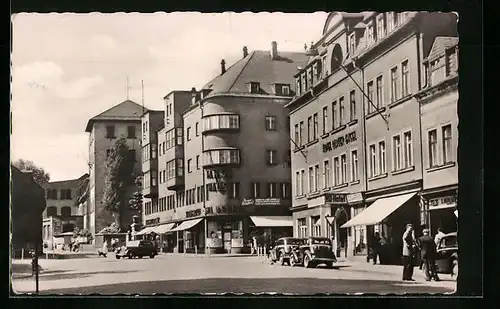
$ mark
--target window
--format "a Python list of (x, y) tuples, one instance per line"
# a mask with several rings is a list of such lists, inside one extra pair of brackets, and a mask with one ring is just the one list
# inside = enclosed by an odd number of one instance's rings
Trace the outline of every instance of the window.
[(407, 59), (406, 61), (402, 62), (401, 66), (402, 76), (402, 95), (403, 97), (407, 96), (410, 92), (409, 77), (409, 63)]
[(316, 112), (313, 116), (313, 140), (316, 140), (318, 136), (319, 125), (318, 122), (318, 115)]
[(300, 129), (299, 130), (299, 146), (302, 146), (303, 145), (304, 131), (304, 123), (302, 120), (299, 125)]
[(445, 164), (449, 163), (453, 161), (452, 156), (452, 136), (451, 125), (447, 125), (442, 127), (442, 131), (443, 149), (443, 163)]
[(438, 143), (437, 138), (437, 130), (435, 129), (428, 132), (428, 136), (429, 156), (429, 163), (430, 167), (434, 167), (439, 165), (438, 161), (437, 144)]
[(384, 16), (384, 14), (381, 14), (377, 16), (377, 38), (380, 39), (384, 37), (386, 33), (386, 24)]
[(348, 51), (351, 55), (351, 56), (355, 53), (356, 47), (356, 39), (355, 34), (354, 32), (349, 35), (349, 51)]
[(277, 151), (275, 150), (266, 150), (266, 161), (267, 165), (276, 165), (277, 163)]
[(281, 198), (284, 199), (288, 199), (290, 196), (290, 183), (281, 183)]
[(70, 189), (61, 189), (61, 200), (71, 200), (72, 198), (72, 190)]
[(345, 122), (345, 109), (344, 98), (343, 96), (339, 98), (339, 111), (340, 109), (339, 118), (339, 125), (341, 125), (342, 126)]
[(229, 183), (228, 186), (228, 197), (232, 199), (236, 199), (240, 197), (240, 192), (239, 185), (241, 184), (237, 183)]
[(397, 66), (391, 69), (391, 102), (394, 102), (398, 100), (399, 93), (398, 90), (398, 83), (399, 81), (398, 70)]
[(195, 124), (195, 135), (198, 136), (199, 136), (199, 124), (197, 121)]
[(305, 185), (306, 178), (305, 174), (305, 170), (303, 169), (302, 171), (301, 169), (300, 185), (301, 191), (300, 195), (301, 195), (305, 194), (306, 190)]
[[(151, 149), (151, 158), (154, 159), (157, 157), (157, 153), (156, 144), (152, 143), (151, 146), (150, 151)], [(148, 149), (149, 151), (149, 147), (148, 145)]]
[(146, 162), (150, 160), (150, 154), (151, 148), (150, 150), (151, 145), (148, 144), (142, 148), (142, 158), (143, 162)]
[(289, 96), (290, 94), (290, 86), (288, 85), (282, 85), (281, 88), (283, 97), (284, 96)]
[(134, 149), (129, 149), (128, 152), (129, 161), (132, 162), (136, 162), (136, 150)]
[(377, 169), (376, 171), (377, 166), (376, 159), (376, 148), (375, 144), (373, 144), (369, 146), (369, 177), (373, 177), (377, 175)]
[(249, 83), (250, 87), (250, 93), (259, 93), (260, 91), (260, 83), (256, 82), (251, 82)]
[(338, 110), (337, 101), (334, 101), (332, 104), (332, 129), (334, 129), (338, 127), (339, 126), (338, 121)]
[(307, 80), (308, 88), (312, 87), (314, 84), (314, 79), (313, 77), (314, 73), (312, 68), (309, 68), (307, 71)]
[(385, 174), (386, 172), (386, 152), (385, 141), (380, 141), (378, 144), (378, 151), (379, 169), (379, 174)]
[(306, 79), (306, 74), (304, 71), (301, 75), (301, 88), (303, 93), (307, 91), (308, 87)]
[(395, 135), (397, 136), (393, 136), (393, 170), (396, 171), (401, 169), (402, 167), (402, 163), (401, 144), (401, 139), (399, 135)]
[(265, 126), (267, 131), (272, 130), (272, 131), (276, 130), (276, 116), (266, 116), (265, 119)]
[(373, 25), (369, 25), (367, 28), (367, 44), (368, 46), (374, 43), (375, 39), (374, 34), (374, 29)]
[(384, 106), (383, 89), (383, 76), (381, 75), (376, 78), (376, 103), (377, 109), (382, 108), (380, 107)]
[(313, 137), (312, 124), (312, 116), (310, 116), (309, 118), (308, 116), (307, 126), (308, 138), (308, 142), (311, 142), (313, 140), (312, 135)]
[(153, 171), (155, 170), (151, 171), (151, 185), (153, 186), (157, 186), (157, 171)]
[(61, 216), (66, 217), (72, 216), (71, 215), (71, 207), (66, 206), (61, 208)]
[(320, 172), (320, 168), (319, 164), (316, 164), (314, 167), (314, 187), (315, 191), (317, 191), (319, 190)]
[(337, 186), (341, 184), (340, 181), (340, 170), (339, 159), (340, 158), (336, 157), (333, 159), (334, 177), (334, 185)]
[(57, 207), (53, 206), (49, 206), (48, 208), (47, 206), (47, 217), (56, 216), (57, 216)]
[(309, 179), (308, 183), (308, 187), (309, 191), (308, 192), (310, 193), (315, 191), (314, 184), (314, 170), (312, 166), (308, 168), (308, 179)]
[(106, 152), (106, 158), (108, 158), (112, 153), (112, 149), (107, 149)]
[(192, 166), (191, 162), (192, 164), (192, 159), (188, 159), (187, 163), (187, 167), (188, 173), (191, 173), (192, 171)]
[(250, 189), (252, 194), (252, 198), (260, 198), (260, 183), (258, 182), (253, 182), (252, 184), (251, 182)]
[(276, 198), (278, 197), (277, 190), (277, 183), (268, 183), (267, 186), (267, 197), (270, 198)]
[(47, 192), (47, 199), (56, 199), (58, 198), (57, 193), (57, 189), (48, 189)]
[(191, 129), (191, 127), (188, 127), (186, 131), (186, 135), (187, 141), (190, 141), (191, 139), (190, 133)]
[(221, 150), (214, 150), (204, 151), (203, 156), (204, 164), (210, 165), (215, 164), (240, 164), (240, 155), (239, 150), (235, 149), (223, 149)]
[(326, 107), (323, 107), (323, 114), (322, 129), (322, 133), (324, 134), (328, 132), (328, 106), (324, 106)]
[(350, 93), (350, 120), (352, 121), (356, 119), (356, 101), (355, 94), (356, 96), (355, 90), (352, 90)]
[[(178, 145), (183, 145), (183, 128), (177, 128), (175, 129), (176, 131), (177, 140), (176, 143)], [(175, 139), (175, 136), (172, 136), (172, 142), (173, 144), (173, 140)], [(174, 145), (172, 144), (172, 148)]]
[(395, 27), (394, 22), (394, 12), (388, 12), (386, 13), (387, 19), (387, 25), (388, 33), (392, 32), (393, 31)]
[(341, 155), (341, 178), (342, 176), (341, 183), (343, 184), (348, 182), (347, 171), (347, 165), (346, 154), (342, 154), (344, 155)]
[(295, 195), (298, 196), (302, 194), (301, 191), (301, 178), (300, 171), (296, 171), (295, 174)]
[(308, 234), (307, 227), (306, 218), (302, 218), (297, 220), (298, 233), (298, 237), (301, 238), (305, 238), (309, 236)]
[(329, 160), (325, 160), (323, 163), (323, 188), (325, 189), (330, 187), (330, 164)]
[(322, 78), (322, 65), (320, 61), (317, 61), (314, 66), (315, 70), (314, 69), (315, 73), (315, 77), (318, 81), (319, 80)]
[(200, 168), (200, 159), (199, 161), (200, 157), (198, 154), (196, 157), (196, 169), (199, 170)]
[(458, 49), (455, 47), (446, 51), (446, 76), (449, 76), (453, 74), (458, 72)]
[(146, 188), (149, 188), (150, 186), (151, 181), (151, 177), (150, 172), (145, 172), (143, 177), (144, 181), (143, 185), (145, 189)]
[(211, 116), (204, 117), (204, 130), (208, 130), (229, 129), (239, 129), (239, 115), (209, 115)]
[(371, 114), (375, 109), (374, 105), (376, 104), (374, 101), (374, 88), (373, 81), (371, 81), (367, 83), (367, 88), (368, 104), (367, 108), (368, 114)]
[(413, 166), (413, 153), (412, 140), (411, 131), (410, 131), (403, 133), (404, 139), (404, 167), (407, 168)]
[(175, 160), (172, 160), (166, 163), (166, 169), (167, 177), (166, 175), (167, 180), (174, 178), (176, 175), (175, 170), (176, 172), (176, 169)]
[(127, 137), (130, 138), (136, 138), (136, 127), (134, 126), (128, 126), (127, 129)]
[(163, 141), (161, 145), (162, 147), (162, 153), (165, 154), (166, 152), (166, 143), (164, 142)]
[(351, 153), (351, 181), (354, 182), (359, 180), (358, 167), (358, 161), (357, 150), (352, 150)]
[(296, 86), (297, 90), (296, 90), (298, 95), (302, 94), (301, 85), (301, 81), (300, 77), (296, 77)]
[(316, 217), (311, 217), (312, 228), (311, 232), (313, 237), (320, 237), (321, 235), (321, 225), (320, 216), (314, 216)]
[(113, 125), (109, 125), (107, 126), (106, 127), (106, 138), (114, 138), (115, 136), (115, 127)]
[(295, 124), (294, 129), (294, 141), (296, 145), (296, 146), (300, 146), (301, 144), (299, 137), (299, 125), (297, 124)]

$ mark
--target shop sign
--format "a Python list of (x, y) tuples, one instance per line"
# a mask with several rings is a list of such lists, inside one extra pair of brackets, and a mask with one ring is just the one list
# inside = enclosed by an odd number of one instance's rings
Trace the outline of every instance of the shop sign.
[(435, 207), (447, 205), (455, 205), (456, 203), (456, 196), (452, 196), (454, 195), (450, 196), (446, 196), (432, 199), (429, 199), (429, 207)]
[(348, 194), (347, 197), (347, 202), (350, 204), (354, 203), (358, 203), (362, 201), (363, 201), (363, 196), (361, 192), (357, 192), (357, 193)]
[(323, 145), (323, 152), (328, 152), (333, 150), (339, 147), (342, 147), (348, 144), (357, 140), (356, 131), (354, 131), (334, 139), (324, 144)]
[(158, 224), (160, 223), (160, 219), (159, 217), (155, 217), (157, 218), (148, 219), (145, 221), (146, 225), (151, 225)]
[(194, 209), (196, 210), (186, 211), (186, 218), (201, 216), (202, 212), (201, 209)]
[(326, 193), (325, 196), (325, 203), (336, 204), (343, 204), (347, 203), (347, 194), (343, 193)]
[(252, 205), (259, 206), (277, 206), (281, 205), (281, 199), (279, 198), (254, 198), (256, 199), (250, 198), (244, 198), (241, 203), (242, 206), (248, 206)]

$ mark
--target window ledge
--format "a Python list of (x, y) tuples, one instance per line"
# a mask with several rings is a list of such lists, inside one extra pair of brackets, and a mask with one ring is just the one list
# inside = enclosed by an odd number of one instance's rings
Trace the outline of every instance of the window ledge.
[(306, 147), (308, 147), (317, 143), (318, 143), (319, 139), (315, 138), (317, 139), (315, 139), (311, 141), (306, 144)]
[(305, 147), (306, 146), (301, 146), (299, 147), (295, 147), (293, 151), (295, 152), (293, 153), (295, 153), (304, 149)]
[(393, 175), (397, 175), (412, 171), (414, 171), (415, 167), (413, 166), (403, 169), (395, 171), (394, 170), (391, 174)]
[(320, 137), (323, 139), (329, 136), (330, 133), (326, 132), (327, 133), (323, 133)]
[(330, 131), (330, 135), (331, 133), (332, 135), (341, 131), (345, 129), (346, 127), (345, 123), (344, 125), (342, 125)]
[(295, 196), (295, 199), (301, 199), (307, 196), (304, 194), (302, 194), (300, 195)]
[(331, 189), (332, 191), (337, 189), (344, 188), (348, 186), (348, 183), (342, 183), (344, 184), (337, 185), (332, 187)]
[(386, 178), (389, 175), (386, 173), (382, 173), (384, 174), (381, 174), (374, 176), (370, 178), (368, 178), (368, 180), (369, 182), (374, 181), (380, 179)]
[(322, 192), (328, 192), (332, 189), (329, 187), (327, 188), (322, 189)]
[(378, 109), (379, 110), (374, 111), (369, 114), (365, 116), (365, 119), (369, 119), (381, 113), (385, 112), (386, 108), (385, 106), (382, 107)]
[(388, 104), (389, 109), (390, 108), (393, 108), (405, 102), (412, 97), (412, 94), (408, 94), (400, 98), (395, 101)]
[(444, 169), (452, 167), (453, 167), (457, 164), (454, 162), (449, 162), (438, 166), (434, 166), (426, 169), (426, 173), (427, 171), (428, 173)]
[(351, 126), (352, 126), (358, 123), (358, 119), (354, 119), (352, 120), (346, 125)]
[(360, 180), (358, 180), (350, 182), (350, 185), (356, 185), (360, 183)]
[(316, 190), (316, 191), (311, 192), (308, 194), (307, 195), (307, 199), (312, 199), (320, 196), (321, 192), (321, 191)]

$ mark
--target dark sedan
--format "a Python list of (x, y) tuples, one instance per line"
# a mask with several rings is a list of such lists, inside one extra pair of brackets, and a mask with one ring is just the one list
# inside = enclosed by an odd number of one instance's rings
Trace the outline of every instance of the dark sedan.
[(446, 235), (442, 237), (437, 246), (437, 256), (436, 260), (437, 272), (445, 274), (451, 274), (452, 278), (456, 279), (458, 275), (458, 251), (457, 232), (446, 234)]

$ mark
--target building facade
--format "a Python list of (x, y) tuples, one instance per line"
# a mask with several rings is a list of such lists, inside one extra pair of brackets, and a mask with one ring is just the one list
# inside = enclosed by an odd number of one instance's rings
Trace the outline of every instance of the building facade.
[(421, 221), (431, 229), (431, 233), (435, 234), (438, 228), (442, 228), (445, 233), (456, 231), (457, 225), (458, 165), (457, 157), (458, 151), (458, 112), (457, 108), (458, 98), (458, 37), (437, 37), (430, 52), (424, 62), (426, 70), (424, 88), (416, 96), (420, 103), (421, 110), (423, 159), (423, 189), (421, 193), (423, 200), (421, 212)]
[[(141, 152), (142, 154), (141, 141), (141, 116), (148, 110), (129, 99), (119, 104), (90, 119), (87, 124), (86, 130), (89, 134), (89, 192), (86, 209), (84, 216), (84, 226), (94, 235), (109, 225), (114, 221), (110, 212), (106, 211), (102, 202), (104, 189), (105, 177), (105, 164), (106, 160), (118, 137), (126, 137), (126, 143), (130, 150), (130, 159), (135, 161), (134, 174), (140, 175), (142, 166)], [(132, 222), (132, 217), (134, 213), (128, 209), (124, 209), (120, 216), (120, 226), (122, 230), (126, 230)], [(133, 185), (130, 188), (130, 196), (133, 196)]]
[(367, 254), (373, 232), (379, 232), (392, 243), (395, 256), (400, 246), (400, 236), (406, 223), (411, 222), (418, 225), (421, 200), (416, 194), (422, 189), (422, 158), (419, 105), (414, 95), (422, 89), (424, 55), (428, 54), (435, 36), (456, 34), (456, 17), (452, 14), (444, 13), (388, 12), (384, 13), (366, 12), (358, 14), (336, 12), (328, 16), (323, 32), (323, 37), (310, 48), (311, 59), (308, 65), (296, 74), (296, 82), (302, 89), (290, 104), (292, 139), (299, 141), (292, 157), (293, 185), (294, 192), (293, 209), (297, 236), (316, 235), (334, 237), (338, 253), (347, 256)]
[[(273, 42), (271, 52), (256, 51), (249, 53), (244, 47), (242, 59), (227, 69), (223, 59), (220, 74), (198, 91), (176, 92), (166, 97), (166, 117), (172, 120), (159, 133), (158, 142), (164, 144), (161, 135), (165, 135), (166, 150), (159, 156), (160, 204), (151, 210), (148, 204), (144, 210), (146, 227), (145, 232), (167, 229), (172, 238), (168, 239), (176, 251), (194, 252), (208, 249), (214, 252), (240, 252), (248, 250), (248, 243), (252, 235), (265, 235), (274, 238), (291, 233), (290, 198), (291, 193), (290, 180), (289, 125), (285, 106), (294, 94), (293, 74), (296, 67), (306, 64), (307, 58), (304, 54), (284, 52), (278, 53), (277, 44)], [(150, 226), (158, 221), (163, 228)]]

